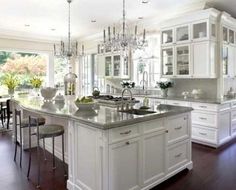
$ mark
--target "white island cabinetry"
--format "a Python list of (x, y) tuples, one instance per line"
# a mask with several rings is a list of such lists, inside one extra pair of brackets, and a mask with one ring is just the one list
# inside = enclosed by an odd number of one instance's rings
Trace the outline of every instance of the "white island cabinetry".
[(75, 122), (69, 129), (69, 171), (71, 171), (68, 183), (68, 189), (79, 190), (139, 190), (150, 189), (173, 175), (186, 168), (192, 169), (190, 135), (191, 113), (184, 113), (178, 115), (152, 120), (122, 127), (114, 128), (106, 130), (102, 130), (94, 128)]

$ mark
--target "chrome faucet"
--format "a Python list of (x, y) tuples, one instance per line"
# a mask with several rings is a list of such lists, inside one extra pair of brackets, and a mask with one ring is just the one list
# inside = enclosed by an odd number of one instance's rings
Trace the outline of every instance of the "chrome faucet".
[(145, 71), (143, 73), (143, 78), (140, 82), (140, 85), (143, 84), (142, 87), (143, 91), (145, 91), (146, 87), (147, 89), (148, 83), (148, 73), (149, 72)]
[(124, 98), (124, 94), (126, 91), (129, 92), (130, 96), (130, 101), (132, 101), (133, 97), (132, 91), (128, 88), (124, 88), (122, 91), (122, 105), (121, 110), (124, 110), (124, 101), (123, 103)]

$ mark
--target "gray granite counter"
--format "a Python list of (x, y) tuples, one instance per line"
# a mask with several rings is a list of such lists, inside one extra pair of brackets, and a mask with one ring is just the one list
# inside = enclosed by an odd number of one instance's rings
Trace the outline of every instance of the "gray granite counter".
[[(184, 97), (182, 96), (173, 96), (163, 97), (159, 95), (151, 95), (149, 94), (147, 95), (146, 96), (149, 98), (157, 99), (170, 100), (184, 101), (191, 102), (207, 103), (212, 104), (222, 104), (227, 103), (232, 101), (236, 101), (236, 99), (234, 98), (226, 98), (226, 97), (221, 99), (213, 98), (203, 98), (195, 99), (191, 97), (184, 99)], [(133, 94), (134, 97), (145, 97), (145, 95), (142, 94)], [(121, 96), (120, 94), (119, 94), (110, 94), (108, 95)]]
[[(72, 100), (66, 100), (64, 104), (58, 104), (54, 102), (45, 102), (39, 97), (17, 97), (12, 101), (17, 103), (21, 107), (26, 110), (40, 114), (45, 114), (53, 116), (75, 120), (76, 121), (90, 126), (102, 129), (108, 129), (137, 123), (155, 119), (183, 113), (192, 111), (192, 108), (164, 105), (157, 106), (153, 105), (149, 109), (156, 112), (151, 114), (145, 115), (138, 115), (121, 112), (117, 111), (117, 109), (108, 107), (102, 106), (97, 105), (94, 110), (87, 111), (79, 110), (76, 106)], [(136, 108), (139, 108), (139, 105), (137, 103)]]

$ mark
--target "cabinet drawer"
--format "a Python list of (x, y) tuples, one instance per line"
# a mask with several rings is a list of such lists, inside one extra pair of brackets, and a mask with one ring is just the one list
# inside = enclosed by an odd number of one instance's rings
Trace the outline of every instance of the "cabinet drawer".
[(183, 164), (189, 160), (188, 156), (189, 148), (189, 140), (182, 142), (177, 144), (173, 146), (170, 146), (168, 150), (168, 172), (172, 171), (181, 166), (181, 164)]
[(124, 140), (129, 138), (133, 138), (139, 136), (140, 134), (140, 129), (138, 124), (134, 124), (136, 125), (125, 126), (127, 127), (122, 127), (111, 129), (109, 131), (109, 143), (112, 143)]
[(217, 111), (217, 104), (212, 104), (198, 103), (192, 102), (192, 108), (196, 110), (200, 110), (213, 111)]
[(209, 112), (199, 112), (193, 111), (192, 114), (192, 123), (197, 124), (204, 125), (210, 127), (217, 127), (217, 115), (213, 113)]
[(232, 110), (231, 113), (231, 121), (232, 121), (236, 120), (236, 110)]
[(189, 102), (181, 101), (170, 100), (166, 100), (166, 104), (170, 105), (179, 106), (190, 107), (190, 103)]
[(235, 135), (236, 131), (236, 120), (234, 120), (233, 122), (232, 120), (231, 127), (231, 135)]
[(236, 101), (232, 101), (234, 102), (231, 102), (231, 106), (232, 108), (236, 108)]
[(197, 126), (192, 126), (192, 138), (195, 139), (208, 142), (216, 143), (217, 139), (217, 130), (215, 129), (208, 128)]
[(186, 115), (184, 115), (180, 117), (173, 117), (167, 120), (168, 139), (168, 143), (171, 143), (187, 137), (188, 137), (189, 133), (188, 128), (188, 116)]
[(156, 132), (155, 131), (163, 130), (165, 129), (164, 126), (164, 120), (162, 119), (157, 119), (155, 120), (147, 121), (143, 123), (140, 123), (140, 127), (142, 127), (144, 134)]

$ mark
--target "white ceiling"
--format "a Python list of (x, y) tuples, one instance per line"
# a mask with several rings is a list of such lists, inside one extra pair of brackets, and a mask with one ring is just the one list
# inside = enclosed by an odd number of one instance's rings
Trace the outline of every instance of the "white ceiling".
[[(68, 12), (66, 0), (0, 0), (0, 34), (3, 35), (3, 34), (33, 38), (56, 39), (60, 39), (67, 36), (67, 12)], [(120, 20), (122, 15), (122, 0), (73, 0), (71, 12), (72, 12), (72, 36), (78, 38), (92, 35), (98, 33), (102, 33), (102, 29)], [(207, 0), (149, 0), (149, 4), (141, 4), (142, 0), (126, 0), (127, 6), (127, 16), (130, 21), (137, 22), (139, 17), (143, 17), (142, 23), (155, 18), (162, 20), (166, 17), (170, 17), (173, 13), (190, 10)], [(235, 14), (236, 17), (236, 0), (208, 0), (213, 5), (221, 8)], [(94, 18), (97, 22), (95, 23), (90, 23)], [(55, 31), (50, 30), (55, 28)], [(30, 25), (28, 27), (24, 25)]]

